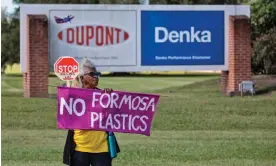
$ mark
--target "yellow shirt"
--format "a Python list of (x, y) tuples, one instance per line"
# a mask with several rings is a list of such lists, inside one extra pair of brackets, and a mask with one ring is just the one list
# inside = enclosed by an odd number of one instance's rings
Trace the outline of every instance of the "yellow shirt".
[(74, 130), (74, 140), (76, 144), (76, 151), (84, 152), (95, 153), (108, 152), (108, 145), (107, 138), (108, 136), (106, 132), (104, 131), (85, 130)]

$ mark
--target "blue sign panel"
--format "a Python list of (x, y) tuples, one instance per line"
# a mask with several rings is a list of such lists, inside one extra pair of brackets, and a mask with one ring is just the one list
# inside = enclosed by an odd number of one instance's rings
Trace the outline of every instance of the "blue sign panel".
[(141, 66), (152, 66), (165, 65), (169, 66), (178, 65), (224, 65), (224, 16), (224, 11), (141, 11)]

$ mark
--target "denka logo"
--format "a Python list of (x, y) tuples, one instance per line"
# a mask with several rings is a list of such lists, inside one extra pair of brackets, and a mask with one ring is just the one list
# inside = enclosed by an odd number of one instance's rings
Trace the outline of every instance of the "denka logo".
[(70, 27), (65, 29), (61, 31), (57, 34), (58, 39), (66, 43), (74, 45), (90, 47), (95, 47), (113, 45), (121, 43), (129, 39), (129, 34), (125, 31), (121, 29), (114, 27), (99, 25), (80, 25), (82, 26)]
[[(207, 30), (202, 31), (198, 30), (196, 32), (194, 27), (190, 27), (190, 30), (186, 30), (180, 31), (179, 32), (174, 30), (169, 32), (167, 28), (163, 27), (155, 27), (155, 43), (163, 43), (167, 41), (168, 40), (172, 43), (176, 43), (191, 42), (195, 42), (210, 43), (211, 41), (211, 32)], [(162, 34), (164, 35), (159, 35)], [(164, 37), (161, 37), (162, 36)]]
[(54, 16), (56, 23), (59, 24), (64, 23), (71, 22), (71, 20), (75, 17), (71, 15), (68, 15), (68, 16), (64, 18), (59, 18), (61, 17)]

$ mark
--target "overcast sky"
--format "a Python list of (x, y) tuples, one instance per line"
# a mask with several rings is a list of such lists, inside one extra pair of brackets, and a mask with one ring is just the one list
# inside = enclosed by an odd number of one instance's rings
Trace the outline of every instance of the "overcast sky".
[(18, 7), (12, 3), (12, 0), (1, 0), (1, 7), (7, 7), (7, 12), (11, 13), (12, 12), (14, 11), (15, 7)]

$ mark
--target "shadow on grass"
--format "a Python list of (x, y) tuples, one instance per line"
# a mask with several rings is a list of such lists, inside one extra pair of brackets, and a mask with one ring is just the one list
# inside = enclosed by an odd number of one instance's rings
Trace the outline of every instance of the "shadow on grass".
[(114, 73), (103, 75), (101, 76), (106, 77), (118, 77), (116, 76), (121, 77), (193, 77), (200, 76), (198, 77), (203, 76), (209, 76), (211, 77), (218, 76), (221, 74), (215, 73), (191, 73), (175, 74), (164, 74), (152, 73), (148, 74), (138, 73), (127, 73), (123, 72), (121, 73), (117, 72), (119, 73)]
[[(104, 74), (100, 77), (187, 77), (206, 76), (206, 77), (208, 76), (212, 77), (216, 76), (220, 76), (220, 74), (218, 73), (192, 73), (174, 74), (161, 74), (155, 73), (151, 74), (137, 73), (131, 73), (119, 72), (117, 73)], [(17, 74), (4, 74), (5, 76), (12, 77), (22, 77), (23, 75), (19, 73), (15, 73)], [(56, 77), (56, 75), (51, 73), (50, 72), (49, 77)]]
[(11, 74), (1, 73), (3, 77), (4, 74), (4, 76), (13, 77), (20, 77), (24, 76), (20, 73), (13, 73)]
[(53, 99), (57, 99), (57, 95), (58, 94), (50, 93), (48, 97), (48, 98)]
[(256, 76), (254, 77), (256, 82), (256, 95), (263, 95), (271, 93), (272, 91), (276, 91), (276, 76), (274, 75), (262, 75), (260, 76)]
[[(160, 93), (165, 92), (171, 92), (169, 93), (178, 92), (185, 93), (189, 92), (193, 93), (195, 92), (202, 93), (211, 92), (215, 94), (216, 93), (220, 95), (221, 95), (220, 90), (220, 81), (222, 81), (218, 78), (215, 78), (213, 79), (201, 81), (191, 84), (179, 86), (171, 87), (155, 91)], [(259, 82), (257, 82), (258, 87), (256, 87), (256, 96), (269, 94), (274, 91), (276, 91), (276, 84), (273, 82), (276, 80), (271, 81), (267, 81), (259, 80)], [(238, 95), (240, 94), (238, 93), (237, 93)]]
[[(23, 74), (21, 73), (12, 73), (8, 74), (6, 73), (2, 73), (2, 75), (9, 77), (23, 77)], [(51, 73), (47, 76), (50, 77), (56, 77), (56, 75), (55, 74), (51, 74)]]
[[(103, 77), (183, 77), (208, 76), (213, 77), (215, 78), (186, 85), (178, 86), (174, 86), (154, 91), (157, 92), (161, 93), (163, 92), (167, 93), (180, 92), (197, 92), (199, 93), (212, 92), (216, 93), (220, 91), (220, 78), (218, 77), (214, 77), (219, 75), (215, 73), (198, 73), (176, 74), (151, 74), (131, 73), (113, 73), (109, 74), (103, 75)], [(259, 77), (260, 76), (256, 77), (255, 76), (257, 84), (256, 91), (256, 95), (263, 95), (271, 93), (272, 91), (276, 91), (276, 77), (274, 76), (275, 77), (270, 76), (270, 77), (265, 76)], [(3, 92), (2, 90), (1, 96), (4, 97), (23, 97), (23, 92)], [(22, 74), (5, 74), (6, 76), (17, 77), (22, 77)], [(56, 98), (55, 94), (49, 94), (49, 98)], [(56, 77), (55, 75), (51, 74), (50, 73), (51, 77)]]
[(23, 97), (24, 96), (23, 92), (1, 92), (1, 97)]
[[(20, 93), (14, 92), (8, 92), (10, 93), (4, 92), (6, 93), (1, 93), (1, 97), (4, 98), (2, 97), (7, 98), (20, 97), (18, 98), (22, 97), (23, 99), (24, 95), (21, 91)], [(49, 93), (48, 96), (48, 98), (52, 99), (56, 99), (57, 98), (57, 94), (55, 94)]]
[(262, 95), (270, 93), (273, 91), (276, 91), (276, 85), (273, 86), (265, 87), (261, 89), (257, 90), (256, 91), (256, 95)]
[[(220, 79), (216, 78), (215, 78), (213, 79), (212, 79), (201, 81), (186, 85), (179, 86), (175, 86), (162, 89), (158, 90), (157, 90), (154, 92), (161, 93), (168, 93), (166, 92), (173, 93), (192, 93), (196, 92), (200, 93), (211, 92), (215, 93), (219, 92), (220, 83)], [(220, 92), (219, 94), (221, 94)]]

